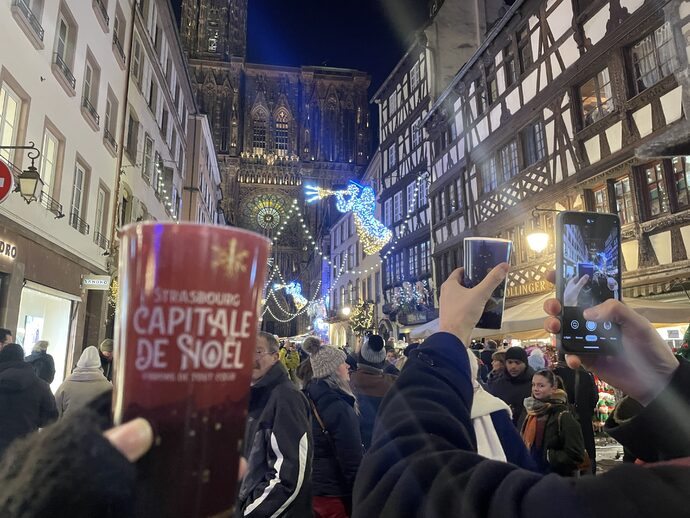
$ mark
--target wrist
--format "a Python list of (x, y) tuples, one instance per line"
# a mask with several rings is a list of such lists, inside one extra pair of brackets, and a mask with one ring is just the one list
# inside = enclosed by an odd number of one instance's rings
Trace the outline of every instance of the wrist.
[(646, 407), (661, 395), (668, 387), (680, 364), (677, 360), (672, 364), (670, 364), (664, 368), (656, 371), (653, 381), (648, 385), (648, 389), (640, 394), (635, 398), (641, 405)]

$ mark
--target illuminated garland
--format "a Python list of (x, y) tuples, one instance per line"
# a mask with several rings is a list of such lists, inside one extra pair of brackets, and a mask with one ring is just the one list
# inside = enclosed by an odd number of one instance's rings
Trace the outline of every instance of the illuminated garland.
[(361, 300), (353, 309), (352, 314), (349, 320), (353, 332), (360, 335), (366, 331), (372, 329), (374, 314), (374, 309), (373, 305)]
[(356, 182), (351, 180), (346, 190), (335, 191), (313, 186), (305, 186), (308, 203), (332, 196), (336, 196), (336, 207), (340, 213), (352, 212), (354, 217), (356, 232), (363, 245), (364, 252), (369, 256), (377, 253), (392, 239), (392, 232), (375, 217), (376, 203), (376, 197), (372, 188), (363, 186)]
[(285, 289), (286, 293), (292, 297), (296, 307), (300, 310), (307, 305), (308, 301), (302, 294), (302, 288), (299, 282), (294, 281), (288, 284), (282, 283), (284, 284), (277, 283), (273, 285), (273, 290)]

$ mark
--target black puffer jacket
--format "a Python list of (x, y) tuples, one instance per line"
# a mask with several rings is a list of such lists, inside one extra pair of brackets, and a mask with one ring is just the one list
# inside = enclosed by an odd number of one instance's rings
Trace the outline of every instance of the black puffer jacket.
[(363, 455), (363, 451), (358, 418), (354, 410), (355, 399), (342, 391), (331, 387), (322, 379), (314, 379), (305, 387), (305, 392), (314, 404), (330, 436), (331, 441), (323, 431), (315, 416), (312, 417), (314, 444), (314, 453), (312, 483), (313, 494), (317, 496), (338, 496), (350, 498), (356, 474)]
[(56, 371), (53, 357), (44, 350), (33, 352), (24, 360), (32, 365), (37, 376), (49, 384), (53, 383)]
[(517, 427), (521, 425), (526, 413), (524, 406), (524, 399), (531, 396), (532, 378), (535, 372), (531, 367), (527, 366), (526, 370), (520, 375), (513, 377), (506, 371), (502, 377), (491, 383), (488, 386), (489, 391), (495, 396), (507, 403), (511, 409), (513, 422)]
[(27, 435), (57, 419), (58, 415), (55, 400), (47, 383), (35, 375), (32, 365), (22, 360), (18, 361), (9, 361), (0, 363), (0, 455), (16, 439)]

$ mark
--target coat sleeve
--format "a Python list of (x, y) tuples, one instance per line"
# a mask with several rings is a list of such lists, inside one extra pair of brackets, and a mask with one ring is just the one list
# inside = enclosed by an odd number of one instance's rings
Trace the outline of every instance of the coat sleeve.
[(58, 412), (55, 398), (50, 390), (49, 385), (41, 380), (40, 386), (39, 417), (40, 424), (38, 426), (42, 428), (54, 421), (58, 419)]
[[(364, 457), (355, 483), (353, 518), (388, 517), (440, 518), (450, 516), (471, 516), (491, 518), (552, 518), (556, 511), (560, 518), (621, 516), (623, 508), (631, 509), (631, 516), (638, 508), (649, 509), (662, 500), (670, 513), (685, 513), (690, 502), (687, 487), (690, 482), (690, 470), (668, 467), (647, 469), (637, 466), (627, 467), (621, 476), (619, 467), (600, 477), (589, 477), (595, 481), (584, 483), (553, 474), (545, 476), (523, 470), (509, 464), (489, 460), (478, 456), (470, 416), (472, 392), (468, 359), (461, 342), (447, 333), (437, 333), (428, 339), (412, 356), (395, 385), (386, 396), (379, 410), (372, 445)], [(655, 499), (649, 499), (645, 486), (654, 488)], [(602, 497), (612, 494), (628, 496), (615, 499)], [(631, 486), (636, 488), (635, 492), (627, 492)]]
[(324, 423), (332, 437), (335, 448), (336, 457), (347, 486), (351, 492), (363, 454), (363, 449), (358, 418), (352, 407), (343, 401), (336, 401), (330, 410), (323, 415)]
[(553, 417), (561, 421), (557, 423), (561, 448), (553, 448), (547, 451), (547, 458), (551, 466), (555, 472), (563, 474), (569, 474), (577, 470), (578, 465), (584, 461), (584, 442), (580, 424), (569, 411), (565, 411)]
[(307, 469), (312, 453), (312, 446), (310, 434), (311, 420), (305, 397), (297, 390), (286, 390), (281, 387), (283, 395), (275, 400), (275, 412), (272, 429), (260, 432), (265, 434), (264, 438), (268, 443), (266, 448), (268, 471), (264, 479), (254, 488), (244, 504), (242, 515), (251, 518), (261, 518), (281, 515), (298, 496), (304, 485), (305, 477), (310, 476)]
[(64, 392), (63, 385), (61, 385), (56, 392), (55, 396), (55, 400), (58, 413), (58, 417), (61, 418), (65, 410), (64, 405), (65, 401), (64, 400)]
[(47, 383), (52, 383), (55, 377), (56, 372), (54, 360), (51, 355), (47, 357), (49, 370), (48, 377)]

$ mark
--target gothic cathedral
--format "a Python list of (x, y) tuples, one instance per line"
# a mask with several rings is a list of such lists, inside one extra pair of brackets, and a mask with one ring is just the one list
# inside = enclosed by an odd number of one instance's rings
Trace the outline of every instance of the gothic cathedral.
[[(302, 284), (304, 294), (308, 299), (325, 294), (321, 281), (322, 261), (311, 243), (314, 239), (328, 256), (327, 244), (323, 242), (332, 218), (338, 217), (333, 208), (307, 206), (304, 200), (304, 184), (312, 184), (330, 188), (345, 185), (349, 179), (358, 177), (369, 162), (371, 150), (371, 133), (367, 92), (370, 80), (366, 73), (355, 70), (308, 66), (298, 68), (246, 63), (247, 0), (182, 0), (180, 35), (189, 62), (190, 76), (195, 87), (198, 109), (207, 115), (212, 128), (223, 184), (223, 209), (230, 224), (260, 232), (274, 239), (273, 262), (276, 282), (280, 272), (286, 282), (297, 281)], [(286, 298), (280, 297), (273, 306), (279, 312), (264, 315), (264, 329), (282, 336), (292, 336), (306, 331), (307, 315), (283, 323), (288, 313), (297, 311)], [(304, 222), (295, 217), (294, 199)], [(281, 306), (288, 311), (283, 316)]]

